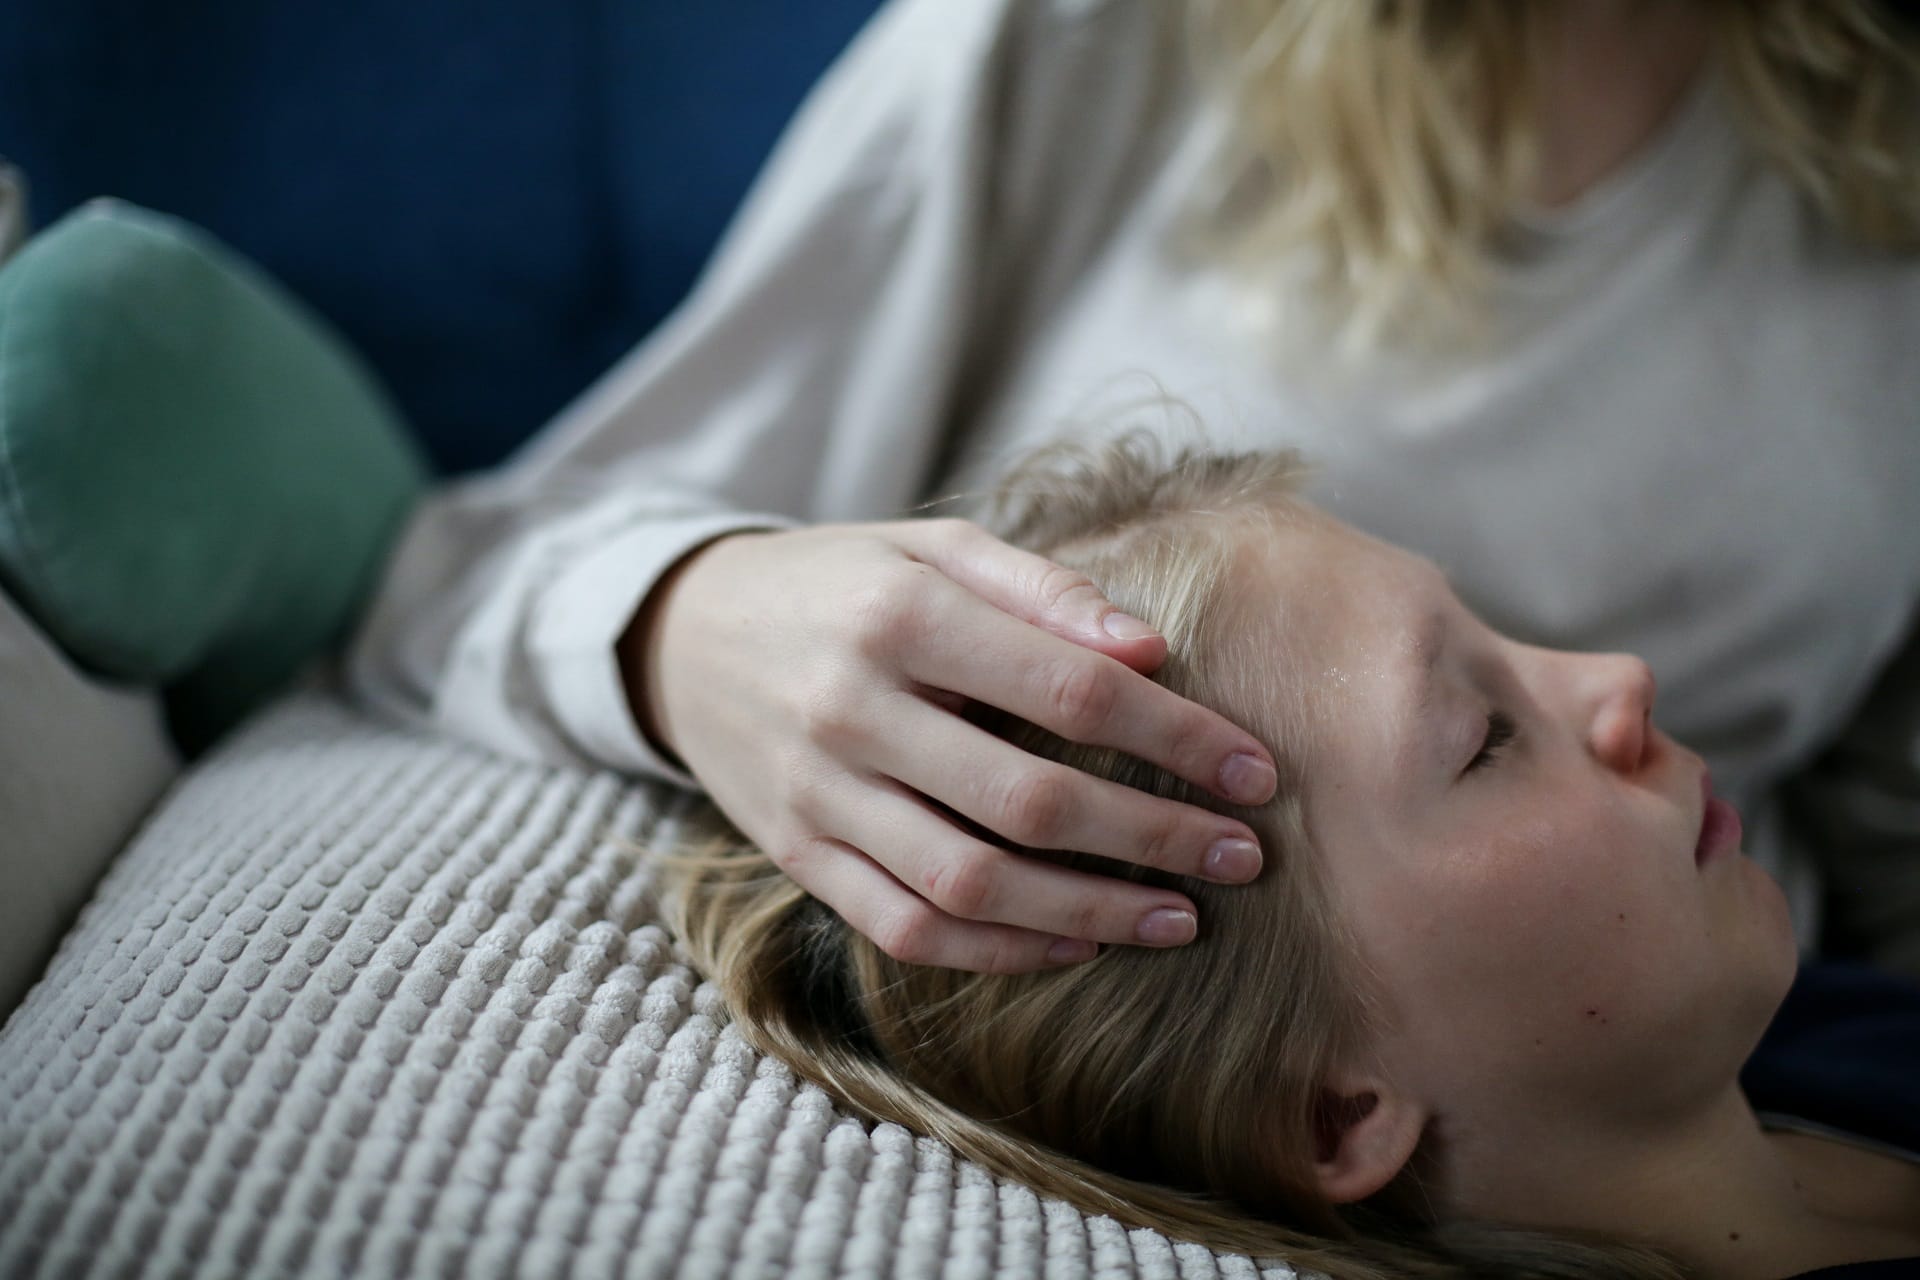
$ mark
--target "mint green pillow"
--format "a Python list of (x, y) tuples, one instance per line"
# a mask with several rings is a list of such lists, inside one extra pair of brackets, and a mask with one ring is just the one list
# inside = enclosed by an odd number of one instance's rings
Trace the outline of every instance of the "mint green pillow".
[(31, 239), (0, 268), (0, 585), (80, 667), (105, 677), (161, 687), (176, 740), (191, 754), (284, 684), (350, 628), (426, 475), (422, 459), (369, 370), (315, 313), (210, 236), (178, 220), (114, 200), (96, 200)]

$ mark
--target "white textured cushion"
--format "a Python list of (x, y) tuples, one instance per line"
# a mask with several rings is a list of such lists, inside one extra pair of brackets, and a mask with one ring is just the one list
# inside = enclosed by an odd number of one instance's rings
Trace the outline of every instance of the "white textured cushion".
[(87, 677), (0, 590), (0, 1020), (4, 1018), (36, 980), (94, 886), (155, 799), (180, 770), (180, 761), (165, 732), (158, 697), (150, 690), (106, 684)]
[(0, 1033), (0, 1275), (545, 1276), (1284, 1277), (1292, 1274), (1091, 1216), (992, 1177), (933, 1140), (853, 1118), (737, 1038), (709, 984), (698, 984), (658, 922), (647, 869), (615, 837), (667, 839), (694, 796), (665, 786), (534, 766), (378, 724), (311, 690), (290, 697), (233, 735), (186, 775), (108, 874), (38, 985)]

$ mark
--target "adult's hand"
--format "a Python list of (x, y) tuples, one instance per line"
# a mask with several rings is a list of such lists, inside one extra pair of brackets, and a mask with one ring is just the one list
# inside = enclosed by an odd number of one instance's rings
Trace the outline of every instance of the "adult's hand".
[(933, 799), (1009, 841), (1037, 848), (1078, 850), (1231, 884), (1251, 879), (1260, 867), (1256, 838), (1245, 825), (1198, 807), (1160, 798), (1027, 753), (955, 714), (968, 699), (1000, 708), (1069, 740), (1121, 749), (1240, 804), (1263, 802), (1276, 786), (1270, 755), (1240, 727), (1145, 678), (1165, 657), (1165, 638), (1116, 610), (1085, 576), (1002, 541), (971, 521), (950, 517), (730, 533), (687, 554), (656, 584), (619, 645), (630, 704), (643, 727), (684, 762), (718, 808), (790, 877), (897, 960), (982, 972), (1024, 972), (1091, 957), (1101, 942), (1176, 945), (1192, 939), (1197, 915), (1185, 895), (1026, 858), (976, 837), (928, 802)]

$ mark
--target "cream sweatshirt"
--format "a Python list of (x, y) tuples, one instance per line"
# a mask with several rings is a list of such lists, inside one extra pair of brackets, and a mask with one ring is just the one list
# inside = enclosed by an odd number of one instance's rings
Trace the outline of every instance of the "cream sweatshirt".
[[(1744, 144), (1718, 82), (1704, 75), (1652, 141), (1569, 208), (1532, 213), (1498, 260), (1491, 301), (1497, 339), (1469, 359), (1419, 362), (1382, 355), (1357, 379), (1317, 352), (1283, 274), (1260, 280), (1172, 255), (1166, 238), (1222, 124), (1156, 20), (1157, 0), (893, 0), (819, 82), (788, 129), (689, 299), (499, 470), (444, 485), (408, 526), (347, 662), (350, 685), (368, 703), (523, 757), (600, 766), (701, 787), (650, 747), (627, 708), (613, 646), (652, 584), (687, 551), (728, 530), (900, 518), (929, 497), (985, 483), (1013, 452), (1159, 388), (1188, 401), (1225, 446), (1299, 446), (1321, 467), (1310, 497), (1361, 528), (1435, 558), (1489, 624), (1536, 644), (1640, 653), (1659, 679), (1658, 723), (1709, 759), (1718, 787), (1748, 818), (1748, 850), (1786, 882), (1803, 944), (1816, 939), (1818, 865), (1885, 900), (1919, 873), (1920, 773), (1920, 697), (1870, 689), (1912, 638), (1920, 576), (1920, 366), (1908, 349), (1920, 325), (1920, 264), (1848, 243)], [(1818, 776), (1819, 824), (1786, 821), (1782, 787), (1838, 739), (1855, 745)], [(1842, 737), (1877, 706), (1870, 736)]]

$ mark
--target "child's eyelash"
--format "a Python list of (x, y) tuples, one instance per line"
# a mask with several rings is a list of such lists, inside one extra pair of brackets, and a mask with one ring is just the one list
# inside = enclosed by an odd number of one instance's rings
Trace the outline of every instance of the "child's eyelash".
[(1480, 750), (1468, 765), (1465, 772), (1471, 772), (1493, 762), (1499, 755), (1502, 749), (1512, 743), (1517, 736), (1517, 724), (1502, 711), (1489, 712), (1487, 736)]

